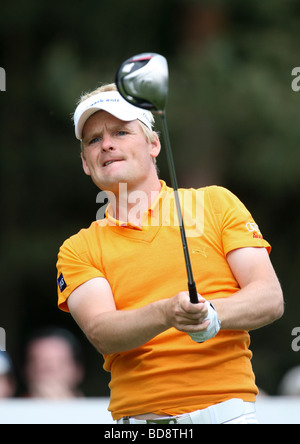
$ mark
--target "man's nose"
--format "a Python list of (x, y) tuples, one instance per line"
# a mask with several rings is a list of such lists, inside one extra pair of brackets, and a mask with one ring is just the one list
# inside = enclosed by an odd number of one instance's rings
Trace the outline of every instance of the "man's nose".
[(105, 151), (110, 151), (115, 149), (111, 137), (107, 134), (108, 135), (103, 135), (102, 146), (102, 150)]

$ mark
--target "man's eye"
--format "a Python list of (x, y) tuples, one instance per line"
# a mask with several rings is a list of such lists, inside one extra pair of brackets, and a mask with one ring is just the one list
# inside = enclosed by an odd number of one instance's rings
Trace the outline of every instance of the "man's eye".
[(99, 142), (100, 141), (100, 137), (96, 137), (94, 138), (89, 141), (89, 145), (91, 145)]
[(126, 135), (128, 133), (125, 131), (119, 131), (118, 130), (117, 135), (122, 136)]

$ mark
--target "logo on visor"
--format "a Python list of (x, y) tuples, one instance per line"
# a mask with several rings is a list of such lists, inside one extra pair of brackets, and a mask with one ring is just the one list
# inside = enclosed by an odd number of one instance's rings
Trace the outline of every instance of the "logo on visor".
[(89, 106), (92, 107), (96, 105), (96, 104), (101, 103), (111, 102), (118, 103), (120, 100), (116, 98), (115, 99), (111, 98), (112, 99), (100, 99), (95, 102), (94, 102)]

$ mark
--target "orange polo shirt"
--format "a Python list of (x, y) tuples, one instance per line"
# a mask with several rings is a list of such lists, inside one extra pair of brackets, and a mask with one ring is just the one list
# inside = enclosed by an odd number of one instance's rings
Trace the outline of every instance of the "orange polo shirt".
[[(171, 328), (134, 350), (104, 356), (104, 368), (111, 373), (111, 397), (109, 409), (114, 419), (150, 412), (160, 414), (179, 415), (236, 397), (248, 401), (255, 401), (257, 390), (250, 360), (252, 355), (249, 349), (250, 338), (247, 331), (221, 330), (216, 337), (201, 344), (195, 343), (187, 334)], [(60, 249), (57, 265), (58, 273), (58, 303), (61, 310), (68, 311), (67, 298), (78, 286), (95, 277), (103, 277), (107, 279), (112, 289), (117, 309), (124, 310), (136, 309), (161, 299), (171, 297), (187, 289), (187, 277), (177, 217), (173, 190), (162, 181), (162, 189), (151, 208), (144, 213), (142, 227), (114, 220), (107, 211), (105, 219), (93, 222), (90, 227), (69, 238)], [(239, 286), (232, 273), (225, 256), (232, 250), (245, 247), (262, 247), (270, 250), (270, 245), (266, 242), (249, 212), (236, 196), (222, 187), (213, 186), (200, 189), (179, 190), (193, 271), (198, 293), (208, 300), (229, 297), (239, 290)]]

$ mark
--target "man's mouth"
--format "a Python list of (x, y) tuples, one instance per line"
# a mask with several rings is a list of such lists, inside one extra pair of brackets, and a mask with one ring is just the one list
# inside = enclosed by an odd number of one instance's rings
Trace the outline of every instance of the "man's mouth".
[(109, 160), (105, 162), (104, 161), (103, 167), (105, 167), (115, 162), (119, 162), (121, 160), (118, 159), (114, 159), (116, 160)]

